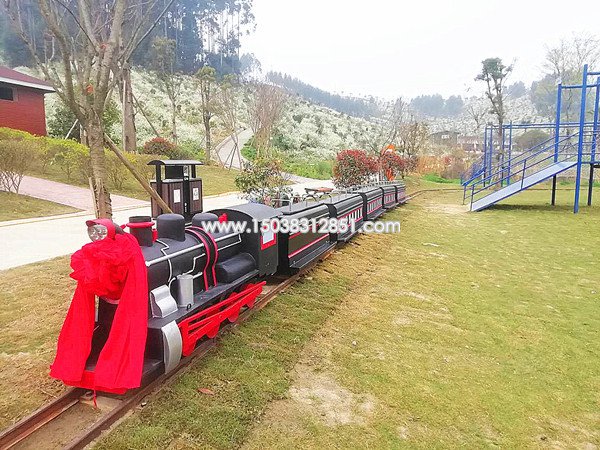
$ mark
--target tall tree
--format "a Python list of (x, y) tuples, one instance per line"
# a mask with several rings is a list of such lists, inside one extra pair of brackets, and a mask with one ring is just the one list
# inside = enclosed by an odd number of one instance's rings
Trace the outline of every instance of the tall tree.
[(399, 129), (398, 140), (399, 144), (397, 147), (407, 164), (406, 170), (412, 170), (415, 164), (416, 156), (426, 148), (428, 142), (429, 130), (426, 123), (417, 121), (412, 115)]
[(152, 63), (152, 68), (154, 69), (161, 84), (161, 87), (171, 102), (171, 120), (172, 140), (176, 145), (178, 141), (177, 130), (177, 121), (178, 105), (181, 89), (181, 78), (175, 69), (176, 59), (176, 44), (175, 40), (161, 37), (157, 37), (153, 40), (151, 53)]
[(501, 143), (503, 142), (503, 127), (506, 116), (506, 108), (505, 103), (506, 99), (505, 88), (505, 83), (507, 78), (513, 69), (513, 65), (506, 66), (500, 58), (489, 58), (482, 61), (482, 72), (476, 77), (475, 81), (482, 81), (486, 83), (486, 90), (485, 94), (489, 101), (491, 106), (490, 111), (497, 119), (498, 131), (498, 143), (501, 144), (496, 158), (500, 159), (503, 152)]
[(577, 76), (580, 74), (584, 64), (588, 64), (594, 70), (600, 61), (600, 40), (596, 36), (585, 34), (574, 36), (570, 39), (561, 39), (557, 46), (546, 48), (546, 53), (543, 65), (546, 74), (554, 76), (561, 79), (564, 83), (580, 81)]
[[(107, 183), (106, 163), (104, 150), (106, 142), (102, 118), (108, 99), (121, 78), (120, 73), (141, 41), (147, 36), (175, 0), (168, 0), (161, 10), (162, 0), (143, 2), (131, 0), (94, 1), (82, 0), (22, 0), (18, 1), (4, 0), (3, 7), (28, 48), (37, 66), (43, 73), (46, 79), (51, 82), (62, 100), (71, 110), (86, 132), (89, 147), (94, 192), (99, 217), (112, 217), (112, 208)], [(28, 25), (24, 20), (26, 8), (38, 8), (46, 28), (46, 33), (44, 57), (40, 57)]]
[(287, 99), (285, 91), (276, 85), (262, 84), (254, 84), (249, 109), (251, 126), (254, 133), (254, 142), (259, 156), (269, 156), (272, 138), (275, 127), (281, 119)]
[(236, 89), (238, 86), (238, 81), (234, 75), (226, 75), (220, 84), (216, 98), (216, 111), (231, 139), (234, 145), (230, 154), (226, 156), (226, 160), (221, 162), (226, 166), (232, 167), (236, 156), (240, 167), (242, 166), (238, 137), (238, 113), (239, 109), (236, 99)]
[(215, 102), (216, 73), (215, 69), (207, 65), (205, 65), (197, 74), (200, 89), (201, 99), (201, 110), (203, 122), (205, 130), (205, 163), (208, 164), (211, 162), (212, 154), (211, 126), (211, 120), (215, 112), (216, 107)]
[(369, 127), (360, 140), (361, 145), (368, 149), (373, 154), (378, 155), (390, 145), (394, 145), (398, 146), (400, 144), (399, 139), (401, 130), (409, 116), (409, 110), (408, 105), (401, 96), (395, 100), (386, 104), (380, 117), (378, 117), (377, 124)]
[(486, 99), (481, 97), (481, 101), (477, 100), (472, 100), (466, 109), (467, 115), (471, 118), (475, 125), (472, 132), (479, 133), (481, 129), (486, 122), (489, 112), (489, 108), (486, 107), (484, 103)]
[[(241, 36), (252, 29), (254, 18), (252, 11), (253, 0), (178, 0), (169, 13), (161, 22), (161, 26), (156, 28), (150, 38), (161, 37), (175, 40), (176, 62), (176, 70), (186, 74), (195, 74), (203, 65), (207, 64), (214, 67), (219, 77), (229, 73), (238, 73), (240, 69), (239, 49)], [(135, 63), (146, 67), (150, 67), (145, 57), (150, 49), (151, 43), (146, 41), (135, 55)]]
[[(569, 39), (562, 39), (555, 47), (547, 47), (543, 68), (546, 76), (532, 84), (531, 97), (538, 110), (553, 120), (556, 113), (556, 85), (558, 81), (564, 84), (580, 84), (584, 64), (588, 64), (592, 70), (596, 70), (600, 62), (600, 40), (596, 36), (585, 34), (576, 35)], [(578, 102), (578, 94), (571, 90), (564, 92), (561, 112), (565, 121), (571, 121), (579, 113), (574, 103)]]
[(135, 115), (133, 89), (131, 78), (131, 68), (128, 62), (122, 70), (120, 87), (121, 95), (123, 120), (122, 121), (123, 128), (122, 133), (122, 142), (124, 150), (130, 152), (135, 152), (137, 148), (137, 132), (135, 122)]

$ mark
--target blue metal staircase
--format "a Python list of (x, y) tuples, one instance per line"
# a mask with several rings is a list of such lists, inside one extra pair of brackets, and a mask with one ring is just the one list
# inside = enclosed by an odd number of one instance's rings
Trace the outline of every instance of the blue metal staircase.
[[(537, 145), (528, 150), (505, 161), (501, 160), (495, 165), (487, 176), (472, 180), (465, 188), (470, 192), (471, 211), (479, 211), (570, 169), (575, 167), (584, 160), (591, 163), (592, 157), (588, 145), (594, 145), (593, 132), (585, 130), (582, 136), (578, 133), (572, 134), (568, 133), (557, 138), (552, 138)], [(585, 152), (579, 152), (579, 148), (585, 148)]]
[[(544, 181), (552, 178), (552, 205), (554, 205), (557, 185), (557, 175), (571, 169), (576, 169), (573, 212), (578, 213), (583, 165), (589, 165), (589, 174), (587, 204), (591, 206), (594, 181), (594, 170), (600, 167), (600, 158), (596, 158), (597, 144), (600, 138), (600, 71), (590, 71), (588, 65), (584, 65), (581, 84), (565, 85), (559, 81), (557, 87), (556, 118), (554, 123), (535, 123), (488, 125), (485, 130), (483, 154), (469, 168), (461, 178), (464, 191), (463, 203), (470, 198), (471, 211), (479, 211)], [(522, 132), (535, 129), (540, 130), (553, 130), (552, 137), (518, 154), (513, 153), (513, 131)], [(579, 121), (562, 121), (562, 114), (570, 110), (562, 104), (562, 92), (566, 91), (579, 91)], [(588, 108), (588, 97), (595, 93), (593, 101)], [(597, 77), (590, 83), (590, 77)], [(494, 137), (497, 132), (497, 143)]]
[(519, 181), (493, 192), (471, 203), (471, 211), (478, 211), (486, 208), (498, 202), (550, 178), (558, 174), (576, 166), (578, 160), (555, 163), (524, 178)]

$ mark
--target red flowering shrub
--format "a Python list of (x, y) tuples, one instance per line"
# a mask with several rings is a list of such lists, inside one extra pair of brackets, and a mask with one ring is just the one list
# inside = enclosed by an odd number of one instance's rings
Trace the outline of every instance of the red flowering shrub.
[(333, 171), (334, 176), (333, 178), (334, 182), (337, 187), (346, 187), (363, 184), (369, 181), (370, 177), (378, 172), (378, 161), (374, 158), (368, 155), (366, 151), (362, 150), (343, 150), (337, 154), (336, 160)]
[(144, 154), (165, 155), (171, 158), (177, 149), (176, 145), (165, 139), (161, 137), (156, 137), (144, 143), (143, 152)]
[(406, 159), (402, 157), (394, 151), (386, 151), (381, 154), (379, 160), (380, 168), (388, 181), (394, 180), (399, 174), (404, 175), (408, 165)]

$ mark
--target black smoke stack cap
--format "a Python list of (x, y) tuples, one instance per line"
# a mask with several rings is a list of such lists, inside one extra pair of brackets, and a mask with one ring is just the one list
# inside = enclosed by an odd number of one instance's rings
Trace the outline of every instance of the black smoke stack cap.
[(167, 238), (182, 242), (185, 241), (185, 219), (182, 215), (176, 214), (162, 214), (157, 219), (157, 228), (158, 238)]
[[(150, 216), (133, 216), (129, 218), (129, 224), (130, 232), (137, 240), (140, 246), (145, 247), (151, 247), (153, 244), (153, 235), (152, 228), (153, 224)], [(137, 223), (141, 226), (136, 226)]]

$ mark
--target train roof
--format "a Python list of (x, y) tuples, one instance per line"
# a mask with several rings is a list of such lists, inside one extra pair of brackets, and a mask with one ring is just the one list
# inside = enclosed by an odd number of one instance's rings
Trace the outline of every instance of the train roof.
[(283, 206), (276, 209), (285, 214), (295, 213), (300, 212), (316, 207), (324, 205), (322, 201), (301, 201), (301, 202), (290, 204), (292, 205)]
[(172, 166), (199, 165), (203, 165), (204, 163), (200, 161), (196, 160), (153, 160), (148, 163), (148, 165), (161, 166)]
[(361, 196), (357, 193), (341, 193), (333, 195), (329, 198), (325, 199), (322, 200), (322, 203), (329, 204), (335, 203), (354, 198), (358, 198)]
[[(268, 219), (280, 215), (278, 210), (266, 205), (258, 203), (247, 203), (229, 207), (216, 209), (215, 211), (225, 211), (229, 210), (238, 212), (258, 220)], [(213, 210), (208, 212), (214, 212)]]

